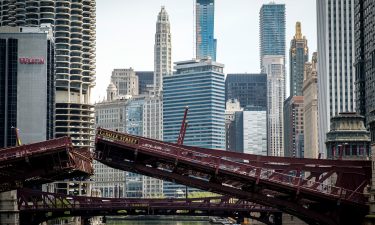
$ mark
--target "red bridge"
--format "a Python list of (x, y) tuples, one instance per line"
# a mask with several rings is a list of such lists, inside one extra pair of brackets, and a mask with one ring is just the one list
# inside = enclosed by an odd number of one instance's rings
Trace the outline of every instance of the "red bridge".
[(352, 161), (284, 158), (252, 155), (184, 146), (111, 131), (103, 129), (97, 129), (95, 159), (113, 168), (129, 171), (210, 191), (267, 206), (272, 207), (300, 218), (310, 224), (358, 224), (368, 212), (367, 199), (364, 193), (371, 177), (371, 161)]
[(272, 208), (255, 204), (250, 202), (226, 197), (216, 197), (188, 199), (127, 199), (103, 198), (76, 196), (71, 196), (59, 194), (41, 192), (24, 189), (17, 192), (17, 201), (20, 212), (20, 217), (21, 225), (35, 225), (53, 218), (71, 216), (80, 216), (84, 218), (88, 218), (94, 216), (125, 215), (172, 215), (205, 216), (215, 216), (239, 218), (252, 218), (267, 224), (281, 224), (281, 212)]
[(7, 191), (25, 186), (32, 186), (37, 184), (48, 183), (59, 180), (75, 177), (93, 175), (92, 158), (88, 149), (73, 149), (70, 138), (65, 137), (43, 142), (15, 147), (0, 149), (0, 191)]

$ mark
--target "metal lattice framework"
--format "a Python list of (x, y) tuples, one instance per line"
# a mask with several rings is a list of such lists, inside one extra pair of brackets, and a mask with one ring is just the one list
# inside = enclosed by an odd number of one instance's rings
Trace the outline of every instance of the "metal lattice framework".
[(275, 224), (275, 220), (270, 219), (280, 216), (281, 212), (272, 208), (255, 204), (251, 202), (221, 196), (205, 198), (181, 199), (142, 199), (120, 198), (105, 198), (78, 196), (72, 196), (61, 194), (43, 192), (26, 189), (19, 189), (17, 192), (17, 201), (21, 219), (21, 224), (36, 224), (57, 217), (77, 215), (85, 217), (104, 215), (179, 215), (202, 216), (225, 216), (254, 218), (266, 224)]
[(354, 224), (361, 220), (368, 211), (366, 204), (368, 198), (364, 195), (365, 187), (369, 182), (371, 175), (371, 161), (347, 161), (312, 159), (301, 159), (260, 156), (191, 147), (179, 145), (111, 131), (98, 128), (96, 139), (96, 159), (105, 164), (114, 168), (125, 170), (179, 183), (202, 189), (251, 201), (256, 203), (274, 207), (282, 211), (296, 216), (312, 224)]
[(30, 185), (53, 182), (57, 180), (89, 175), (93, 173), (92, 158), (88, 149), (73, 149), (70, 138), (65, 137), (56, 139), (17, 147), (6, 148), (0, 150), (0, 191), (7, 191)]

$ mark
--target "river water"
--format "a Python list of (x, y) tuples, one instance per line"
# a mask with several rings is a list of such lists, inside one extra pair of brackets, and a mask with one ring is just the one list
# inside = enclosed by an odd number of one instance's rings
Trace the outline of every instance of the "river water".
[(145, 220), (107, 220), (106, 225), (209, 225), (211, 224), (207, 221), (184, 221), (186, 220), (179, 221), (178, 218), (172, 219), (174, 220), (169, 219), (163, 220), (165, 219)]
[(105, 223), (108, 225), (207, 225), (211, 224), (209, 222), (201, 221), (161, 221), (163, 220), (156, 221), (152, 221), (147, 220), (143, 221), (112, 221)]

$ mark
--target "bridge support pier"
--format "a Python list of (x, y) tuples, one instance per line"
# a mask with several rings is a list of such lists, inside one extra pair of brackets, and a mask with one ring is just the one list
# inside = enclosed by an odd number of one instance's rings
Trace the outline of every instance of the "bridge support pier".
[(4, 192), (0, 193), (0, 224), (17, 225), (21, 224), (20, 223), (19, 216), (19, 212), (17, 202), (17, 191), (7, 191), (9, 192)]

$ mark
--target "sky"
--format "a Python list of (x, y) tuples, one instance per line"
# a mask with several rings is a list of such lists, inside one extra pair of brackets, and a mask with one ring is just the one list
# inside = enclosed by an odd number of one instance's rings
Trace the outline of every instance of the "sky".
[[(96, 11), (97, 17), (96, 32), (97, 38), (96, 49), (96, 85), (92, 93), (92, 101), (96, 102), (106, 97), (106, 89), (109, 83), (112, 70), (116, 68), (132, 68), (137, 71), (153, 71), (154, 53), (154, 38), (156, 27), (156, 19), (162, 5), (168, 12), (171, 25), (172, 45), (172, 62), (193, 59), (195, 54), (194, 29), (195, 19), (193, 15), (195, 0), (97, 0)], [(215, 37), (217, 41), (217, 61), (225, 65), (224, 73), (260, 73), (259, 32), (259, 12), (262, 4), (270, 3), (270, 0), (215, 0)], [(317, 50), (316, 4), (314, 0), (278, 0), (274, 3), (282, 3), (286, 5), (286, 52), (287, 60), (286, 64), (287, 96), (289, 96), (289, 79), (288, 58), (290, 42), (295, 33), (295, 22), (300, 21), (302, 25), (302, 33), (308, 40), (310, 59), (313, 52)]]

